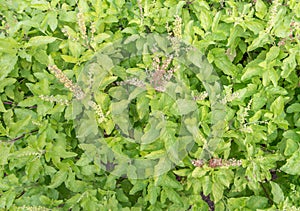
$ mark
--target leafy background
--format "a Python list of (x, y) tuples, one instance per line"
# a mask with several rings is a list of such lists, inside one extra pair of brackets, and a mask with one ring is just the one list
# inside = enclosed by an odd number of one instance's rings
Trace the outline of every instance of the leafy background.
[[(299, 141), (299, 69), (300, 4), (297, 0), (281, 1), (277, 0), (271, 1), (177, 1), (173, 0), (161, 1), (139, 0), (135, 1), (115, 0), (54, 0), (50, 1), (36, 0), (1, 0), (0, 5), (0, 94), (0, 135), (1, 139), (0, 148), (0, 208), (10, 210), (205, 210), (298, 210), (300, 206), (299, 165), (300, 154)], [(226, 130), (212, 158), (207, 162), (198, 159), (202, 151), (203, 140), (199, 140), (180, 166), (161, 175), (147, 179), (133, 179), (115, 176), (102, 170), (96, 161), (96, 148), (91, 145), (83, 145), (76, 137), (70, 103), (74, 94), (51, 70), (50, 65), (56, 65), (69, 80), (76, 82), (85, 65), (101, 49), (116, 40), (142, 33), (171, 33), (201, 51), (216, 70), (223, 85), (226, 105)], [(208, 98), (196, 100), (199, 112), (198, 121), (193, 123), (196, 135), (200, 135), (204, 140), (209, 136), (211, 112)], [(102, 88), (98, 103), (108, 118), (111, 107), (111, 95)], [(108, 119), (109, 124), (99, 124), (106, 131), (111, 131), (110, 140), (115, 136), (113, 119)], [(109, 83), (112, 87), (116, 80), (120, 81), (125, 79), (111, 73)], [(181, 79), (193, 89), (194, 79), (186, 76)], [(121, 140), (113, 143), (115, 147), (131, 149)], [(138, 114), (148, 116), (139, 111), (143, 106), (136, 106)], [(148, 102), (140, 101), (141, 105), (147, 105)], [(92, 160), (88, 155), (95, 155)]]

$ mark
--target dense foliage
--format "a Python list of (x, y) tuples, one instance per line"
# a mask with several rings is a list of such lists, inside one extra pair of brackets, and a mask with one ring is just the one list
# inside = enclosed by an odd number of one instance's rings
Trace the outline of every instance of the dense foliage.
[(299, 75), (300, 51), (300, 3), (295, 0), (216, 1), (138, 0), (0, 0), (0, 196), (0, 210), (129, 210), (296, 210), (300, 210), (300, 130)]

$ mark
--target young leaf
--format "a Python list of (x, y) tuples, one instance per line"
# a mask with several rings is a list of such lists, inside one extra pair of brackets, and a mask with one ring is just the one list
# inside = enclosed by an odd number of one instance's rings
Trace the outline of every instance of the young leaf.
[(58, 24), (57, 13), (56, 11), (50, 11), (47, 15), (48, 20), (48, 24), (50, 28), (53, 32), (56, 30)]
[(277, 183), (270, 181), (271, 187), (271, 189), (272, 187), (271, 192), (273, 196), (273, 201), (278, 204), (284, 200), (284, 194), (281, 188)]
[[(1, 55), (0, 66), (0, 81), (1, 81), (8, 76), (11, 71), (13, 71), (14, 67), (18, 60), (19, 59), (15, 56), (8, 54)], [(9, 83), (7, 82), (3, 81), (5, 82), (3, 83)]]
[(215, 48), (209, 51), (208, 57), (212, 57), (214, 62), (216, 66), (220, 69), (227, 75), (231, 76), (235, 76), (238, 71), (238, 68), (230, 61), (228, 57), (225, 53), (224, 49), (219, 48)]
[(129, 193), (130, 194), (132, 195), (139, 191), (144, 190), (148, 183), (146, 182), (148, 181), (137, 180), (137, 181), (132, 188)]
[(287, 110), (287, 113), (299, 113), (300, 111), (300, 103), (295, 103), (291, 105), (287, 108), (286, 112)]
[(224, 189), (222, 185), (218, 182), (214, 182), (212, 185), (212, 194), (214, 198), (214, 201), (217, 202), (223, 197), (223, 193)]
[(272, 61), (276, 58), (277, 58), (280, 52), (280, 48), (276, 46), (272, 46), (269, 51), (266, 55), (266, 60), (268, 61)]
[(299, 172), (300, 164), (299, 160), (300, 154), (300, 150), (298, 149), (287, 161), (280, 169), (281, 170), (289, 174), (294, 175), (300, 175), (300, 170)]
[(10, 153), (11, 146), (3, 142), (1, 142), (0, 145), (0, 154), (3, 156), (0, 156), (0, 165), (3, 166), (7, 164), (8, 162), (8, 160), (7, 160), (10, 154), (9, 151)]
[(279, 116), (284, 110), (284, 100), (282, 96), (278, 96), (280, 97), (277, 97), (271, 105), (270, 107), (270, 111), (274, 113), (275, 116)]
[(45, 45), (50, 43), (54, 42), (57, 38), (49, 36), (34, 36), (36, 37), (32, 37), (29, 41), (26, 46), (28, 47), (37, 46)]
[(179, 113), (181, 115), (185, 115), (191, 112), (196, 110), (197, 108), (196, 102), (192, 100), (180, 99), (179, 98), (176, 102), (178, 107)]
[(255, 7), (256, 12), (255, 14), (258, 18), (263, 19), (267, 13), (268, 9), (267, 11), (267, 6), (265, 4), (262, 0), (256, 0)]
[(259, 34), (259, 36), (252, 41), (251, 45), (248, 46), (247, 51), (252, 51), (260, 47), (262, 47), (266, 44), (271, 42), (272, 40), (269, 34), (263, 31), (262, 30)]
[(51, 182), (51, 184), (47, 187), (50, 188), (56, 188), (62, 184), (67, 179), (68, 173), (66, 170), (60, 170), (52, 177)]
[(158, 194), (158, 193), (160, 190), (160, 188), (156, 186), (152, 183), (151, 182), (148, 186), (147, 190), (149, 198), (150, 205), (151, 204), (155, 204), (157, 200)]
[(171, 188), (163, 187), (165, 188), (163, 188), (166, 193), (166, 194), (168, 198), (169, 199), (174, 203), (178, 203), (182, 205), (183, 205), (183, 203), (182, 199), (178, 193)]

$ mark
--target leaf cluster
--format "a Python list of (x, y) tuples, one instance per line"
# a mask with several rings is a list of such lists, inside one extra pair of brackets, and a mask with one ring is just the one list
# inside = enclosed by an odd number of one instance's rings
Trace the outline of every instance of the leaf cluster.
[[(11, 210), (208, 210), (300, 210), (299, 160), (300, 156), (300, 93), (299, 84), (300, 44), (300, 4), (297, 0), (215, 1), (138, 0), (134, 1), (118, 0), (16, 0), (12, 1), (0, 1), (0, 209)], [(119, 40), (126, 40), (126, 49), (143, 50), (144, 42), (138, 42), (138, 37), (144, 33), (179, 35), (183, 42), (197, 49), (201, 54), (189, 54), (182, 58), (189, 64), (205, 67), (206, 73), (198, 74), (187, 66), (172, 72), (162, 92), (147, 86), (146, 90), (128, 83), (122, 86), (116, 85), (134, 78), (134, 83), (151, 76), (145, 69), (153, 70), (153, 57), (146, 54), (131, 57), (127, 60), (122, 60), (120, 52), (114, 52), (110, 55), (98, 54), (117, 44)], [(59, 69), (61, 77), (68, 78), (68, 83), (74, 83), (93, 93), (93, 102), (74, 103), (75, 89), (70, 91), (47, 67), (54, 65)], [(176, 61), (168, 62), (169, 50), (165, 40), (155, 35), (151, 42), (163, 50), (164, 55), (155, 55), (162, 59), (160, 67), (164, 64), (176, 67)], [(149, 178), (138, 178), (139, 170), (147, 177), (147, 163), (132, 165), (125, 158), (145, 157), (156, 161)], [(201, 157), (206, 149), (210, 152), (208, 162), (192, 163)], [(84, 74), (87, 68), (93, 70), (96, 76)], [(231, 159), (239, 161), (239, 165), (231, 165)], [(222, 88), (213, 83), (218, 77)], [(102, 137), (91, 137), (99, 130)], [(223, 96), (217, 105), (211, 102)], [(123, 156), (111, 158), (112, 152)], [(220, 105), (225, 112), (216, 113)], [(94, 109), (81, 113), (89, 106)], [(202, 53), (207, 59), (200, 60)], [(179, 151), (185, 156), (177, 157)], [(216, 91), (221, 96), (212, 96)], [(211, 66), (217, 72), (214, 76)], [(132, 140), (142, 140), (138, 144)]]

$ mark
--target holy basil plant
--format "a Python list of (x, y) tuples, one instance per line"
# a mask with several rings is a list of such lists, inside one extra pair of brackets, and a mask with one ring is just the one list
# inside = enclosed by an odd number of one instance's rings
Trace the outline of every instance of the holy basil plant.
[(136, 0), (132, 1), (118, 0), (15, 0), (0, 2), (0, 210), (123, 210), (127, 211), (154, 210), (217, 210), (300, 210), (300, 147), (300, 90), (299, 85), (300, 41), (300, 3), (295, 0), (280, 1), (254, 0), (240, 1)]

